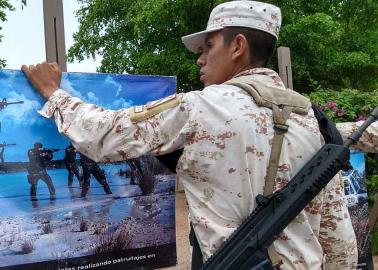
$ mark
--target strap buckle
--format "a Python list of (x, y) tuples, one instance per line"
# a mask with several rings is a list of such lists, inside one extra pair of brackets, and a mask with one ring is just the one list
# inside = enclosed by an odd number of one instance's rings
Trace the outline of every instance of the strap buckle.
[(284, 133), (288, 131), (289, 127), (289, 125), (285, 124), (281, 124), (275, 123), (274, 125), (274, 129), (278, 132)]

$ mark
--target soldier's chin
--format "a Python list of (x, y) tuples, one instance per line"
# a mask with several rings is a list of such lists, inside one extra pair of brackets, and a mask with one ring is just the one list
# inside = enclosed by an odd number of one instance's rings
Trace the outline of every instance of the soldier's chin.
[(206, 88), (207, 84), (208, 86), (207, 81), (205, 75), (201, 75), (200, 78), (200, 80)]

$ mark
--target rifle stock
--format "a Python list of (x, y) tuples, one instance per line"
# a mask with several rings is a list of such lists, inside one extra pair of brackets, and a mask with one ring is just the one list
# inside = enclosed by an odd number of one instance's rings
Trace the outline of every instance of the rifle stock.
[(348, 146), (357, 141), (368, 126), (378, 118), (378, 107), (376, 107), (369, 118), (364, 123), (361, 127), (350, 136), (344, 145), (325, 144), (316, 154), (289, 182), (284, 188), (267, 197), (260, 195), (256, 196), (257, 206), (256, 208), (228, 239), (205, 263), (202, 270), (262, 270), (273, 269), (267, 253), (267, 248), (274, 242), (276, 238), (284, 229), (306, 206), (329, 182), (340, 170), (348, 166), (350, 154)]

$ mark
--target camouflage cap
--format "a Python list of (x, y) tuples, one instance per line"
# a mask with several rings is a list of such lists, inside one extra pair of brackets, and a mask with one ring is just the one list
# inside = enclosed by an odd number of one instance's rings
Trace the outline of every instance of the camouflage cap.
[(260, 30), (268, 33), (277, 38), (281, 24), (281, 13), (280, 8), (270, 4), (254, 1), (231, 1), (219, 5), (214, 8), (211, 13), (209, 19), (206, 30), (182, 37), (182, 40), (185, 46), (192, 52), (198, 52), (200, 48), (204, 47), (207, 34), (216, 31), (220, 30), (226, 27), (245, 27)]

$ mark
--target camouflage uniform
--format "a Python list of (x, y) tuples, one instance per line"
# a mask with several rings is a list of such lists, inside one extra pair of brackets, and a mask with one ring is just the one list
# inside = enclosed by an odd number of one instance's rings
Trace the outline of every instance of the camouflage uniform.
[[(146, 153), (157, 155), (168, 153), (180, 148), (185, 148), (177, 166), (177, 174), (184, 186), (189, 207), (191, 220), (203, 254), (206, 260), (252, 211), (256, 206), (254, 198), (264, 190), (264, 179), (271, 149), (271, 142), (273, 134), (271, 109), (257, 107), (252, 98), (243, 90), (235, 86), (221, 84), (208, 86), (202, 91), (197, 91), (170, 97), (146, 105), (118, 111), (105, 110), (97, 106), (85, 103), (61, 90), (56, 91), (50, 98), (40, 113), (46, 117), (54, 116), (60, 132), (68, 136), (79, 151), (98, 161), (114, 161), (130, 159)], [(284, 263), (280, 269), (320, 269), (324, 260), (327, 269), (355, 269), (357, 260), (356, 241), (348, 212), (343, 199), (343, 182), (338, 174), (329, 184), (284, 231), (273, 244)], [(278, 172), (275, 182), (275, 189), (282, 188), (316, 152), (324, 142), (311, 109), (308, 115), (303, 116), (292, 113), (288, 122), (290, 128), (284, 139)], [(277, 74), (272, 70), (260, 68), (246, 71), (242, 75), (253, 75), (253, 79), (285, 90), (283, 83)], [(371, 145), (371, 150), (377, 151), (378, 129), (376, 125), (368, 130), (375, 136)]]
[(27, 168), (28, 173), (27, 178), (31, 186), (31, 190), (30, 192), (31, 196), (31, 200), (37, 200), (36, 194), (37, 192), (37, 184), (40, 179), (45, 182), (48, 188), (50, 194), (50, 198), (53, 199), (55, 198), (55, 188), (52, 181), (51, 177), (47, 174), (47, 162), (52, 160), (53, 156), (52, 151), (47, 149), (37, 149), (33, 148), (28, 150), (29, 164)]
[(85, 197), (89, 189), (90, 183), (90, 179), (91, 173), (95, 178), (103, 187), (106, 194), (112, 194), (112, 193), (108, 184), (106, 180), (106, 176), (105, 173), (96, 162), (90, 159), (86, 156), (81, 153), (80, 154), (80, 165), (81, 163), (83, 173), (82, 178), (82, 188), (81, 197)]
[(82, 178), (80, 174), (78, 166), (76, 162), (76, 149), (71, 145), (70, 145), (65, 148), (65, 156), (63, 160), (68, 172), (68, 186), (72, 188), (73, 180), (74, 176), (76, 176), (79, 182), (79, 185), (82, 186)]

